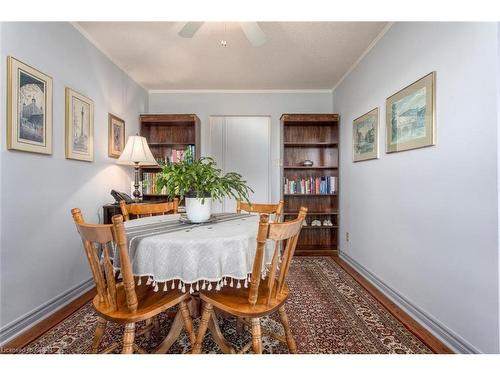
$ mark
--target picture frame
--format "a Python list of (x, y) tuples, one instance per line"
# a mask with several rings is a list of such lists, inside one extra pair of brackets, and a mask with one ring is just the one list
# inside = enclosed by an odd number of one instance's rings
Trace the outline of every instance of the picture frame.
[(8, 150), (16, 150), (51, 155), (52, 151), (53, 125), (52, 121), (53, 93), (53, 82), (51, 77), (11, 56), (7, 56), (7, 133), (6, 137)]
[(125, 146), (125, 121), (122, 119), (108, 112), (108, 156), (112, 158), (119, 158)]
[(66, 87), (65, 92), (65, 155), (67, 159), (70, 159), (93, 162), (93, 151), (94, 111), (94, 104), (92, 100), (68, 87)]
[(436, 97), (435, 93), (436, 87), (436, 72), (431, 72), (386, 99), (386, 152), (389, 153), (421, 148), (431, 146), (436, 144), (436, 128), (435, 119), (436, 107), (435, 103)]
[(353, 162), (378, 159), (379, 155), (379, 108), (377, 107), (352, 121), (353, 122), (353, 137), (352, 142)]

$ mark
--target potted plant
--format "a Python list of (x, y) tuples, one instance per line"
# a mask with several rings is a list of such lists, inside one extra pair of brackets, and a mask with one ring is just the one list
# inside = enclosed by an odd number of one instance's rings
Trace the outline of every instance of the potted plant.
[(223, 175), (221, 170), (216, 168), (216, 162), (210, 157), (202, 157), (196, 161), (191, 155), (186, 155), (185, 159), (180, 162), (167, 164), (162, 166), (162, 170), (157, 174), (157, 188), (160, 190), (165, 187), (168, 195), (172, 198), (178, 196), (185, 198), (186, 212), (189, 221), (198, 223), (209, 220), (211, 213), (211, 204), (212, 200), (220, 200), (225, 197), (231, 197), (249, 202), (248, 197), (249, 192), (253, 190), (246, 184), (241, 175), (235, 172), (230, 172)]

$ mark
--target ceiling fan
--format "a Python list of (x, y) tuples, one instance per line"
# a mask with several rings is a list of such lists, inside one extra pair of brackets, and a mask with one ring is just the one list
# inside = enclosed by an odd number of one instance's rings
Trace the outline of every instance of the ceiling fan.
[[(253, 47), (259, 47), (266, 43), (267, 37), (260, 27), (257, 22), (240, 22), (240, 25), (244, 33)], [(187, 22), (178, 33), (178, 35), (184, 38), (192, 38), (198, 30), (205, 22)]]

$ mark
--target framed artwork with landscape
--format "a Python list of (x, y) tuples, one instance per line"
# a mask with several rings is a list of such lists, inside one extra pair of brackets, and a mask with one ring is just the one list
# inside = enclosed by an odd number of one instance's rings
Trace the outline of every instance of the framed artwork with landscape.
[(69, 88), (66, 88), (65, 142), (66, 158), (85, 161), (93, 161), (93, 145), (94, 111), (94, 104), (92, 100), (77, 92)]
[(386, 101), (386, 130), (387, 134), (386, 145), (386, 152), (389, 153), (413, 149), (435, 145), (436, 138), (435, 113), (435, 95), (436, 75), (435, 71), (411, 84), (390, 97)]
[(353, 121), (353, 160), (354, 162), (366, 160), (377, 159), (378, 157), (379, 111), (378, 107), (359, 117)]
[(114, 158), (119, 158), (124, 148), (125, 144), (125, 121), (114, 115), (110, 113), (108, 115), (108, 156)]
[(52, 78), (30, 66), (10, 56), (7, 59), (7, 87), (8, 91), (7, 100), (7, 148), (23, 151), (46, 154), (52, 154)]

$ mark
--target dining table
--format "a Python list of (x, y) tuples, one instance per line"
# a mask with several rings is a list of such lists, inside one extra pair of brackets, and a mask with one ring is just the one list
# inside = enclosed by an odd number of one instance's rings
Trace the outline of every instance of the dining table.
[[(125, 222), (125, 231), (127, 236), (129, 255), (137, 285), (145, 283), (158, 292), (174, 289), (190, 293), (192, 298), (188, 305), (193, 318), (199, 317), (201, 307), (199, 292), (214, 290), (218, 291), (228, 287), (248, 288), (256, 249), (256, 241), (259, 223), (259, 214), (218, 213), (212, 215), (208, 222), (200, 223), (192, 223), (182, 214), (175, 214), (145, 217)], [(169, 333), (157, 349), (157, 353), (165, 353), (180, 335), (183, 325), (180, 314), (176, 314)], [(215, 312), (209, 321), (209, 330), (223, 353), (234, 353), (234, 348), (224, 338), (220, 331)], [(274, 241), (267, 241), (260, 276), (265, 279), (274, 251)], [(119, 259), (115, 256), (115, 267), (119, 269)]]

